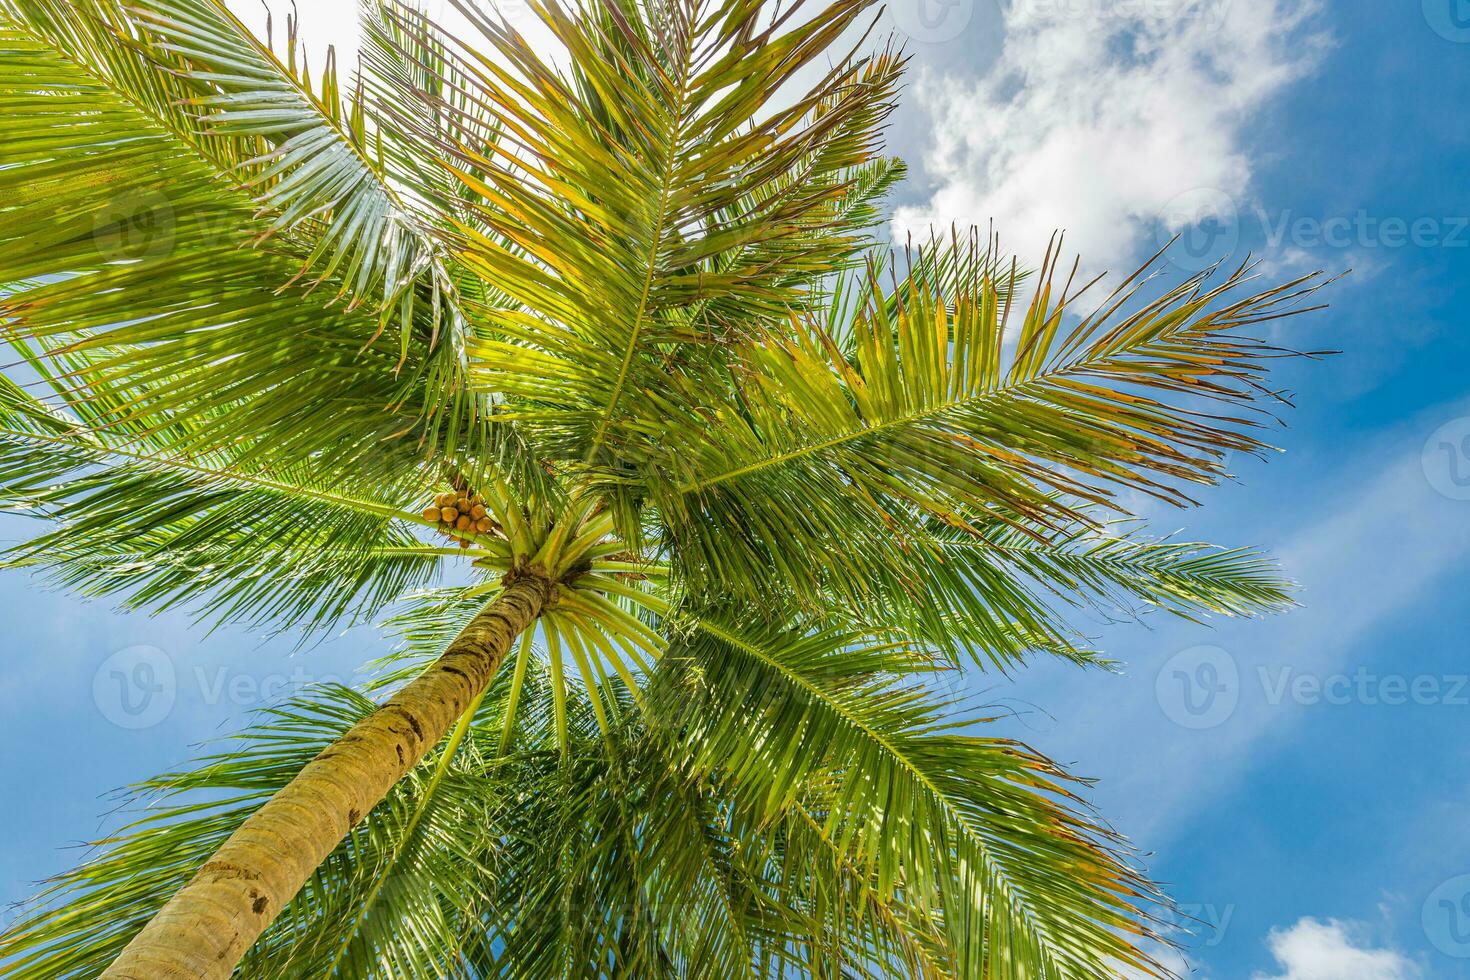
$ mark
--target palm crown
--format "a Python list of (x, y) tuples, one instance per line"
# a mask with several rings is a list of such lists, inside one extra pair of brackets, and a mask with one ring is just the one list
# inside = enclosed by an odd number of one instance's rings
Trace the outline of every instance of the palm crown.
[(156, 977), (244, 976), (821, 976), (1098, 977), (1163, 971), (1149, 955), (1160, 897), (1055, 766), (1021, 745), (980, 734), (933, 683), (965, 661), (1007, 670), (1037, 652), (1100, 663), (1065, 615), (1079, 605), (1244, 615), (1287, 606), (1286, 586), (1256, 553), (1151, 539), (1116, 518), (1120, 488), (1183, 504), (1185, 484), (1213, 482), (1231, 452), (1257, 452), (1273, 348), (1248, 328), (1301, 309), (1314, 279), (1250, 293), (1248, 267), (1156, 287), (1147, 267), (1079, 315), (1080, 284), (1052, 248), (1028, 278), (988, 237), (951, 232), (893, 259), (871, 241), (885, 193), (903, 172), (879, 147), (903, 58), (868, 42), (868, 0), (772, 10), (753, 0), (529, 0), (557, 50), (540, 54), (501, 18), (462, 4), (471, 39), (459, 40), (394, 0), (365, 2), (362, 62), (348, 82), (331, 61), (313, 81), (291, 30), (281, 53), (254, 37), (215, 0), (3, 0), (0, 4), (0, 315), (25, 370), (0, 388), (0, 486), (8, 502), (58, 523), (9, 555), (80, 592), (151, 610), (188, 605), (210, 623), (310, 632), (397, 608), (387, 704), (328, 689), (276, 710), (221, 754), (144, 786), (168, 799), (53, 886), (0, 945), (0, 975)]

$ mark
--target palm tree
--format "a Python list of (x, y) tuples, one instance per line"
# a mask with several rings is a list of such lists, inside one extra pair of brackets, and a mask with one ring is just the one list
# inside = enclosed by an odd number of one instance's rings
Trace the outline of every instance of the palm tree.
[(396, 610), (405, 645), (384, 682), (385, 702), (330, 688), (278, 709), (229, 750), (141, 788), (168, 797), (44, 895), (4, 939), (5, 976), (147, 978), (247, 976), (824, 976), (1097, 977), (1165, 973), (1150, 955), (1160, 901), (1126, 846), (1084, 809), (1071, 778), (1023, 746), (985, 735), (935, 687), (964, 662), (1007, 671), (1040, 654), (1103, 664), (1067, 619), (1078, 606), (1234, 615), (1283, 609), (1287, 588), (1258, 554), (1149, 538), (1126, 518), (1118, 490), (1188, 504), (1183, 485), (1217, 480), (1232, 452), (1256, 453), (1272, 401), (1263, 370), (1284, 351), (1249, 335), (1250, 326), (1300, 311), (1316, 277), (1250, 293), (1248, 267), (1157, 286), (1146, 265), (1084, 315), (1056, 245), (1027, 279), (989, 237), (953, 233), (892, 259), (871, 234), (902, 165), (880, 153), (904, 59), (868, 42), (869, 0), (773, 10), (754, 0), (529, 0), (554, 45), (539, 52), (502, 19), (462, 3), (472, 41), (461, 41), (394, 0), (367, 0), (361, 65), (345, 84), (332, 57), (313, 81), (292, 25), (279, 54), (213, 0), (0, 0), (0, 311), (18, 367), (0, 390), (0, 486), (6, 501), (54, 524), (10, 553), (9, 564), (136, 609), (193, 608), (205, 622), (309, 634)]

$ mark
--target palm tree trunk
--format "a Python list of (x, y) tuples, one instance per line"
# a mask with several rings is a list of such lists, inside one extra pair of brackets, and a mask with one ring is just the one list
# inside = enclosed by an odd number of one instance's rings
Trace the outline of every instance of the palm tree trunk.
[(542, 575), (525, 573), (509, 578), (504, 592), (479, 613), (432, 666), (305, 766), (292, 781), (249, 817), (187, 884), (177, 892), (101, 976), (107, 980), (198, 980), (229, 977), (241, 957), (341, 840), (446, 733), (488, 685), (515, 638), (528, 629), (553, 598), (554, 585)]

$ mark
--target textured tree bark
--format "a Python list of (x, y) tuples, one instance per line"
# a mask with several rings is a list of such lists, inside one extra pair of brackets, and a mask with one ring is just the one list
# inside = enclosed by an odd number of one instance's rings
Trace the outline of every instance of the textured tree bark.
[(229, 977), (238, 961), (339, 842), (446, 733), (490, 681), (516, 637), (529, 628), (552, 599), (555, 587), (546, 578), (527, 573), (511, 579), (502, 594), (486, 607), (427, 670), (305, 766), (293, 780), (247, 819), (190, 881), (176, 893), (101, 976), (107, 980), (197, 980)]

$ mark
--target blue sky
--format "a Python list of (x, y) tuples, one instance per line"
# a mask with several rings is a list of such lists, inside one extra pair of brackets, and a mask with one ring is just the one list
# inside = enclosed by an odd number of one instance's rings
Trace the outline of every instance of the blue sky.
[(1277, 442), (1288, 451), (1268, 464), (1238, 460), (1239, 482), (1205, 493), (1203, 510), (1152, 513), (1158, 527), (1211, 541), (1269, 546), (1301, 584), (1302, 609), (1276, 620), (1199, 627), (1172, 621), (1096, 628), (1100, 644), (1129, 668), (1116, 678), (1045, 666), (976, 692), (1015, 711), (1014, 734), (1093, 778), (1098, 807), (1149, 854), (1149, 867), (1200, 920), (1187, 961), (1202, 977), (1308, 980), (1470, 977), (1470, 789), (1467, 586), (1470, 582), (1470, 407), (1464, 286), (1470, 269), (1470, 130), (1463, 104), (1470, 68), (1470, 5), (1352, 2), (1129, 3), (1124, 0), (1002, 0), (1005, 17), (981, 3), (960, 35), (914, 46), (917, 82), (896, 134), (916, 169), (898, 223), (998, 218), (1000, 232), (1025, 247), (1062, 224), (1090, 267), (1120, 269), (1178, 230), (1206, 251), (1256, 252), (1267, 276), (1356, 270), (1328, 294), (1333, 309), (1284, 326), (1277, 336), (1294, 347), (1342, 349), (1328, 362), (1288, 364), (1281, 374), (1299, 404)]
[[(1202, 510), (1151, 512), (1157, 527), (1210, 541), (1268, 546), (1301, 584), (1302, 609), (1276, 620), (1201, 626), (1161, 619), (1093, 628), (1100, 644), (1128, 667), (1119, 677), (1042, 665), (1009, 679), (978, 678), (971, 693), (1016, 713), (1002, 727), (1099, 782), (1092, 798), (1149, 856), (1149, 867), (1200, 920), (1187, 965), (1214, 980), (1390, 980), (1470, 977), (1470, 655), (1470, 392), (1467, 282), (1470, 268), (1470, 0), (899, 0), (889, 17), (909, 34), (914, 73), (891, 138), (914, 175), (897, 196), (894, 232), (995, 218), (1006, 242), (1030, 255), (1059, 224), (1091, 270), (1124, 269), (1178, 230), (1204, 251), (1254, 251), (1276, 279), (1315, 269), (1356, 271), (1327, 295), (1333, 309), (1281, 327), (1276, 336), (1292, 346), (1343, 350), (1328, 362), (1284, 364), (1280, 377), (1299, 403), (1277, 441), (1288, 452), (1267, 462), (1236, 460), (1237, 482), (1204, 493)], [(12, 799), (0, 852), (0, 900), (19, 899), (76, 856), (60, 847), (98, 833), (112, 788), (184, 761), (195, 743), (237, 726), (245, 713), (311, 680), (349, 679), (383, 644), (366, 628), (294, 653), (291, 644), (225, 632), (206, 638), (183, 617), (124, 617), (44, 591), (19, 573), (0, 574), (0, 611), (9, 636), (0, 689)], [(306, 35), (343, 41), (344, 2), (308, 6)], [(26, 533), (18, 519), (4, 520), (0, 538)], [(144, 707), (139, 690), (165, 689)]]

